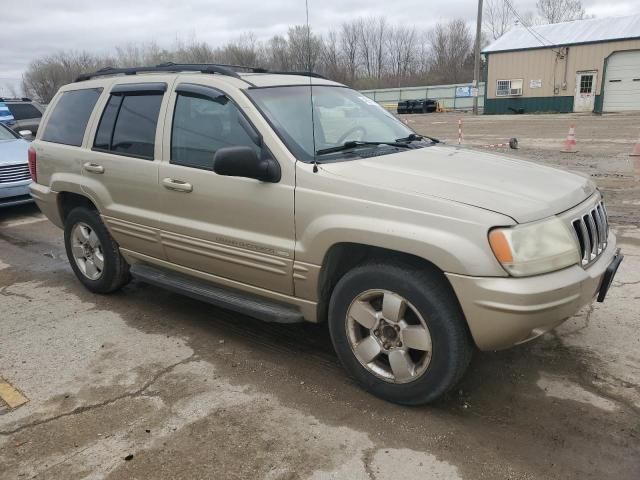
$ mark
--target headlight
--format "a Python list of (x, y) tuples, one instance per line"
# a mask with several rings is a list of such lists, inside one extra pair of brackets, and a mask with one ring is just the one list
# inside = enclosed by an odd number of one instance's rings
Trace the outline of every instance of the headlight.
[(489, 232), (489, 242), (496, 257), (509, 274), (519, 277), (539, 274), (558, 270), (579, 263), (580, 259), (577, 243), (569, 229), (564, 222), (556, 217), (552, 217), (541, 221), (524, 224), (506, 228), (495, 228)]

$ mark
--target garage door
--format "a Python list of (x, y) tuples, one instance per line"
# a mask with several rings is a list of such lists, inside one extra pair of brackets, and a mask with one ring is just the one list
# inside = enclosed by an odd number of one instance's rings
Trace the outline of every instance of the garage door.
[(603, 110), (605, 112), (640, 111), (640, 51), (617, 52), (609, 58), (606, 70)]

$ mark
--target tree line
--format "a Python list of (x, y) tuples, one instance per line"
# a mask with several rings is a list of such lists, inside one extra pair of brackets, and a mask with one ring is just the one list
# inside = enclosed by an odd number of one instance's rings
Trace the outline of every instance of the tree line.
[[(275, 70), (302, 71), (316, 71), (332, 79), (358, 89), (442, 84), (470, 82), (473, 77), (473, 47), (475, 39), (466, 20), (456, 19), (439, 23), (427, 31), (405, 25), (392, 25), (383, 17), (353, 19), (321, 36), (302, 24), (290, 27), (286, 35), (276, 35), (266, 40), (259, 40), (253, 33), (247, 33), (217, 48), (203, 41), (176, 42), (172, 47), (164, 47), (154, 42), (117, 46), (109, 55), (70, 50), (44, 55), (32, 61), (23, 75), (22, 88), (24, 94), (48, 103), (59, 87), (72, 81), (81, 73), (90, 72), (106, 67), (125, 67), (145, 65), (156, 65), (167, 62), (184, 63), (216, 63), (257, 66)], [(531, 23), (552, 23), (586, 16), (579, 0), (538, 0), (538, 17), (532, 15), (516, 16), (512, 8), (513, 0), (486, 0), (482, 45), (499, 36), (527, 17)]]

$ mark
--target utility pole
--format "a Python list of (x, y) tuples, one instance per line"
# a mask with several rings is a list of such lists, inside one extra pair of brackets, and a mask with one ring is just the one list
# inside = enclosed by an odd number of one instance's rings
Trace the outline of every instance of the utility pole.
[(478, 0), (477, 24), (474, 51), (474, 82), (475, 94), (473, 98), (473, 114), (478, 116), (478, 102), (480, 74), (480, 52), (481, 32), (482, 22), (483, 4), (483, 0)]

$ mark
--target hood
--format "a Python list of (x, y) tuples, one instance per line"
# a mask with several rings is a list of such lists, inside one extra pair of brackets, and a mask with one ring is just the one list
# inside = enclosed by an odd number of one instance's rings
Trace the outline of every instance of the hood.
[(347, 178), (351, 181), (389, 190), (394, 190), (417, 195), (436, 197), (474, 206), (506, 215), (521, 223), (538, 220), (562, 212), (582, 202), (595, 191), (596, 186), (590, 179), (558, 169), (494, 154), (446, 146), (438, 145), (376, 157), (322, 164), (322, 169), (328, 173)]
[(28, 154), (29, 142), (22, 139), (11, 139), (7, 140), (0, 140), (0, 165), (27, 163), (28, 161)]

